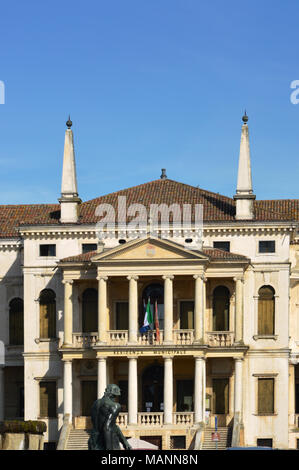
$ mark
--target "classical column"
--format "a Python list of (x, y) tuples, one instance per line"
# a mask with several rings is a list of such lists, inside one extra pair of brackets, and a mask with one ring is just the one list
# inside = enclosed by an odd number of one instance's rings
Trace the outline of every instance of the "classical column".
[(104, 276), (97, 276), (98, 284), (98, 343), (106, 343), (107, 339), (107, 283), (108, 277)]
[(172, 418), (173, 416), (173, 357), (167, 355), (164, 359), (164, 424), (172, 424), (173, 420)]
[(69, 414), (71, 420), (72, 416), (72, 360), (67, 359), (65, 360), (64, 361), (64, 390), (63, 394), (64, 404), (64, 415)]
[(204, 411), (205, 405), (204, 407), (205, 399), (204, 395), (205, 363), (205, 357), (195, 357), (195, 369), (194, 392), (194, 422), (199, 423), (204, 421)]
[(5, 416), (4, 415), (5, 411), (4, 408), (4, 396), (5, 398), (4, 389), (4, 366), (0, 365), (0, 422), (4, 420)]
[(67, 346), (72, 345), (73, 313), (73, 280), (63, 280), (64, 288), (64, 345)]
[(137, 343), (138, 320), (138, 286), (137, 282), (138, 280), (138, 276), (128, 276), (127, 278), (129, 281), (129, 335), (128, 339), (129, 343)]
[(137, 424), (138, 406), (138, 392), (137, 369), (137, 357), (129, 357), (128, 376), (128, 424)]
[(243, 369), (243, 358), (237, 357), (239, 358), (235, 358), (235, 375), (234, 380), (235, 378), (234, 385), (234, 413), (235, 413), (239, 412), (241, 416), (242, 408), (242, 394), (243, 392), (242, 387), (243, 379), (242, 381)]
[(98, 364), (98, 369), (97, 390), (97, 397), (100, 398), (103, 396), (107, 385), (107, 358), (105, 357), (99, 357), (97, 358)]
[(194, 307), (194, 341), (196, 342), (203, 343), (204, 339), (204, 295), (205, 291), (204, 276), (202, 275), (194, 275), (193, 277), (195, 280), (195, 284)]
[(235, 290), (235, 343), (238, 343), (243, 342), (243, 281), (244, 283), (243, 278), (239, 277), (238, 278), (234, 278), (235, 284), (236, 285)]
[(173, 343), (173, 283), (174, 275), (167, 275), (162, 277), (164, 281), (164, 343), (169, 344)]

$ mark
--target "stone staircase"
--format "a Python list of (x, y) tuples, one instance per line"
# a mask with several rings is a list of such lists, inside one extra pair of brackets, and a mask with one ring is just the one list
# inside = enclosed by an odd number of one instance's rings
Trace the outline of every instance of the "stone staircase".
[(66, 446), (66, 450), (88, 450), (88, 441), (90, 434), (90, 430), (82, 429), (71, 429), (69, 433), (69, 434)]
[[(215, 432), (215, 429), (211, 427), (206, 427), (204, 431), (204, 440), (202, 448), (202, 450), (216, 450), (216, 444), (212, 439), (212, 432)], [(218, 441), (217, 446), (217, 450), (224, 450), (229, 446), (227, 440), (228, 442), (229, 428), (227, 427), (218, 427), (218, 431), (220, 435), (220, 441)]]

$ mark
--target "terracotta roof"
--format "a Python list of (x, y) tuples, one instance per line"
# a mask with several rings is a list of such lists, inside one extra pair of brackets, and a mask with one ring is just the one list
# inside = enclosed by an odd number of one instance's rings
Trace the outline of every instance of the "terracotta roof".
[(48, 224), (59, 223), (60, 212), (60, 208), (59, 204), (36, 204), (32, 205), (0, 205), (0, 238), (13, 238), (18, 237), (18, 229), (20, 224)]
[[(235, 202), (232, 198), (168, 179), (160, 179), (105, 195), (82, 203), (80, 207), (80, 215), (79, 224), (94, 224), (99, 220), (95, 215), (97, 206), (104, 203), (111, 204), (115, 210), (117, 216), (118, 196), (126, 196), (127, 207), (134, 203), (144, 204), (148, 211), (150, 204), (165, 204), (170, 205), (175, 203), (180, 205), (187, 204), (203, 204), (203, 218), (205, 222), (217, 222), (234, 221), (235, 211)], [(60, 204), (35, 204), (33, 205), (14, 205), (0, 206), (0, 238), (18, 237), (18, 225), (45, 225), (60, 224)], [(255, 221), (299, 220), (299, 200), (266, 200), (264, 201), (254, 201), (255, 215)]]
[[(209, 257), (211, 261), (222, 260), (238, 260), (245, 261), (249, 259), (242, 255), (225, 251), (220, 249), (214, 248), (203, 248), (202, 252), (199, 252)], [(93, 251), (86, 253), (68, 257), (61, 259), (60, 262), (90, 262), (92, 257), (94, 257), (97, 253), (97, 251)]]

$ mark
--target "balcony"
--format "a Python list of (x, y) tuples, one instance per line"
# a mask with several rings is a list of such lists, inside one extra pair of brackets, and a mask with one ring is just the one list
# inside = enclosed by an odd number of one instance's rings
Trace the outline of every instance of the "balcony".
[[(86, 349), (94, 347), (98, 340), (98, 333), (85, 333), (80, 332), (76, 333), (73, 333), (73, 347)], [(138, 344), (142, 346), (161, 345), (163, 344), (164, 336), (163, 330), (160, 330), (160, 334), (158, 336), (156, 330), (151, 330), (144, 333), (138, 333), (138, 339), (137, 337)], [(124, 346), (128, 344), (128, 330), (109, 330), (107, 333), (107, 344), (111, 346)], [(192, 345), (194, 338), (194, 330), (181, 330), (173, 329), (173, 336), (174, 344), (179, 346)]]
[[(205, 344), (211, 347), (216, 348), (232, 347), (234, 342), (234, 332), (228, 331), (219, 331), (215, 332), (207, 332), (205, 335)], [(80, 332), (76, 333), (73, 333), (73, 348), (88, 349), (96, 345), (98, 338), (98, 333), (85, 333)], [(151, 330), (144, 333), (138, 333), (137, 341), (140, 346), (163, 345), (164, 333), (161, 329), (158, 337), (156, 330)], [(109, 330), (107, 333), (107, 344), (110, 346), (126, 346), (128, 343), (128, 330)], [(192, 345), (194, 341), (194, 330), (187, 330), (173, 329), (173, 340), (175, 345), (180, 346), (185, 346)]]

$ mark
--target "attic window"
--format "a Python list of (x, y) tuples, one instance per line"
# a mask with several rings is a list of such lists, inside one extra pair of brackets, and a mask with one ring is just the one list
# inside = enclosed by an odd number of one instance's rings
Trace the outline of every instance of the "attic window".
[(124, 239), (119, 239), (119, 244), (125, 244), (126, 242), (126, 240)]
[(95, 243), (86, 243), (82, 244), (82, 252), (83, 254), (86, 253), (94, 251), (98, 250), (97, 249), (97, 244)]
[(192, 243), (193, 239), (191, 238), (186, 238), (185, 241), (185, 243)]
[(275, 242), (274, 240), (271, 240), (267, 241), (259, 241), (259, 253), (275, 253)]
[(219, 249), (224, 250), (222, 251), (230, 252), (230, 242), (228, 241), (214, 241), (213, 243), (213, 247)]
[(43, 257), (48, 257), (52, 256), (52, 257), (56, 256), (56, 245), (54, 244), (41, 244), (39, 248), (40, 248), (40, 256)]

